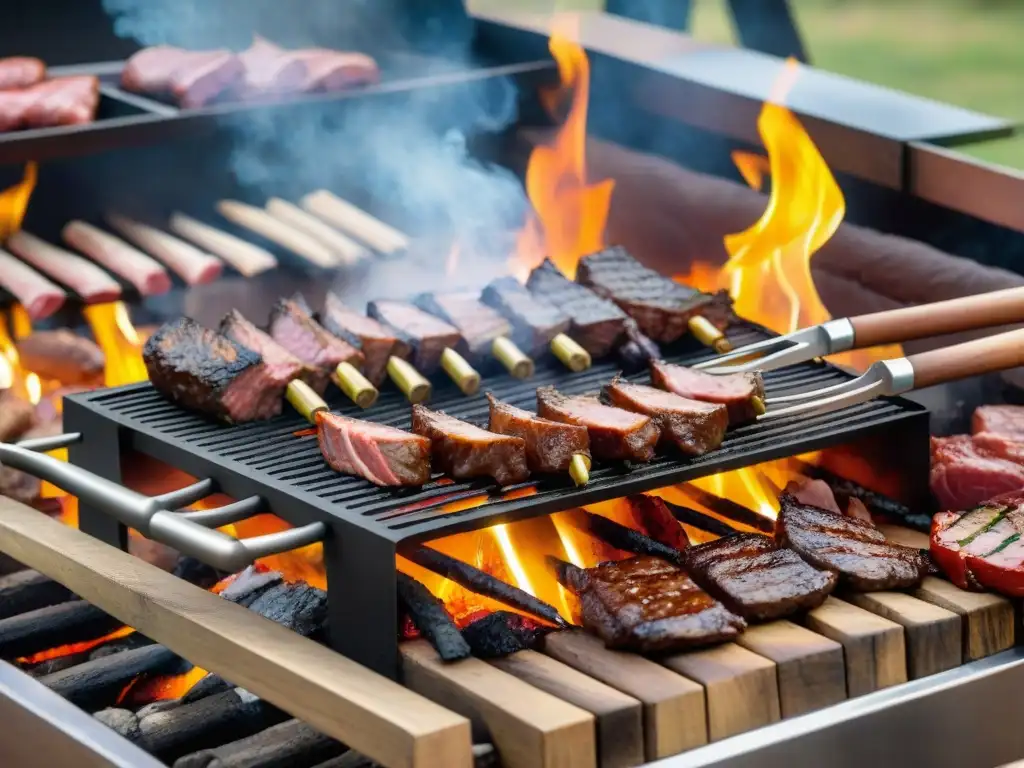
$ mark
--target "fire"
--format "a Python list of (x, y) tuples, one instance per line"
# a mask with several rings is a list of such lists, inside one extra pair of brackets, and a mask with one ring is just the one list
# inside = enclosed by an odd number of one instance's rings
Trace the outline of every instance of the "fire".
[(95, 340), (106, 356), (105, 379), (105, 386), (118, 386), (147, 380), (148, 376), (142, 356), (142, 347), (144, 343), (131, 321), (126, 305), (120, 301), (112, 303), (93, 305), (84, 308), (83, 313), (92, 330)]
[(207, 670), (194, 666), (189, 672), (180, 675), (170, 676), (160, 676), (143, 679), (138, 678), (126, 687), (119, 697), (118, 704), (126, 700), (135, 703), (149, 703), (176, 699), (183, 696), (208, 674)]
[(25, 665), (31, 665), (62, 657), (89, 651), (108, 642), (128, 636), (136, 631), (126, 625), (105, 636), (91, 640), (55, 647), (29, 656), (18, 658), (18, 663)]
[(0, 240), (5, 240), (20, 229), (31, 196), (37, 181), (37, 165), (34, 161), (26, 164), (22, 180), (18, 183), (0, 192)]
[(20, 363), (20, 357), (12, 339), (8, 332), (7, 325), (2, 315), (0, 315), (0, 391), (10, 389), (17, 393), (23, 382), (23, 374)]

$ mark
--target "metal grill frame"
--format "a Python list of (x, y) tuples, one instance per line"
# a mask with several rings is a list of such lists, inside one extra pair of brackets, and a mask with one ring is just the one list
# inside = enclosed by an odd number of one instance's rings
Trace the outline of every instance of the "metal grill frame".
[[(120, 483), (122, 457), (138, 451), (200, 479), (211, 478), (219, 491), (237, 499), (261, 496), (269, 510), (295, 527), (321, 521), (328, 527), (323, 556), (329, 595), (329, 643), (338, 651), (383, 674), (396, 677), (398, 615), (395, 560), (401, 546), (604, 501), (693, 480), (703, 476), (880, 436), (898, 456), (923, 456), (925, 464), (912, 472), (927, 479), (928, 411), (903, 398), (880, 399), (838, 412), (731, 429), (720, 450), (689, 460), (662, 456), (645, 466), (595, 466), (589, 486), (575, 489), (568, 477), (547, 477), (502, 490), (484, 481), (451, 483), (436, 476), (421, 490), (380, 489), (364, 480), (336, 474), (324, 465), (314, 436), (293, 436), (310, 426), (291, 410), (268, 422), (233, 426), (215, 424), (164, 401), (149, 382), (69, 396), (64, 400), (65, 429), (83, 434), (83, 441), (68, 448), (71, 463)], [(486, 376), (481, 389), (533, 411), (536, 386), (552, 383), (567, 393), (592, 392), (619, 372), (614, 362), (600, 362), (584, 373), (572, 375), (552, 361), (538, 361), (537, 374), (525, 382), (502, 376)], [(768, 397), (827, 386), (851, 378), (847, 372), (822, 362), (813, 362), (765, 374)], [(337, 399), (330, 405), (341, 413), (408, 428), (410, 407), (396, 390), (382, 392), (379, 402), (366, 413)], [(486, 423), (487, 401), (482, 394), (469, 399), (451, 385), (437, 382), (432, 406), (476, 423)], [(79, 511), (80, 530), (125, 550), (128, 530), (102, 510), (83, 503)], [(728, 334), (736, 346), (773, 335), (759, 326), (743, 322)], [(442, 504), (484, 494), (491, 495), (487, 503), (457, 512), (439, 513)], [(690, 365), (711, 355), (690, 346), (665, 356), (671, 361)], [(536, 494), (516, 496), (535, 485)], [(628, 378), (646, 382), (646, 372)]]

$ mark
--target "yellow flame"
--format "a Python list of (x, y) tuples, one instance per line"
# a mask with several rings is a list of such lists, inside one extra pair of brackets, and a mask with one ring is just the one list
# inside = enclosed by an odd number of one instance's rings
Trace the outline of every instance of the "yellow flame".
[(12, 332), (15, 340), (20, 340), (29, 336), (32, 332), (32, 322), (27, 310), (21, 304), (15, 304), (11, 311), (12, 321)]
[(26, 375), (25, 382), (25, 386), (27, 394), (27, 398), (32, 405), (36, 405), (40, 402), (42, 395), (42, 385), (40, 379), (37, 374), (31, 372)]
[(141, 354), (142, 342), (138, 333), (131, 322), (127, 308), (122, 301), (112, 303), (94, 305), (84, 308), (83, 312), (97, 342), (103, 351), (106, 359), (105, 382), (106, 386), (117, 386), (144, 381), (149, 377)]
[(17, 389), (20, 384), (20, 359), (17, 349), (9, 335), (4, 317), (0, 314), (0, 390), (11, 389)]
[(536, 597), (536, 592), (513, 544), (509, 536), (508, 529), (505, 524), (494, 525), (489, 529), (495, 538), (505, 559), (507, 565), (518, 587)]
[(20, 229), (31, 196), (37, 181), (37, 165), (34, 161), (26, 164), (22, 181), (0, 192), (0, 240), (5, 240)]

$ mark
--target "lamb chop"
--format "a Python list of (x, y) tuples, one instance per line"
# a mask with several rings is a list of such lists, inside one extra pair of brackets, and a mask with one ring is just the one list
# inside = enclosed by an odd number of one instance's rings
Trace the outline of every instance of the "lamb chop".
[(387, 372), (388, 362), (392, 356), (405, 359), (411, 352), (410, 346), (398, 338), (396, 334), (377, 321), (349, 308), (333, 293), (329, 292), (326, 297), (324, 310), (320, 317), (325, 328), (361, 351), (365, 358), (364, 373), (371, 382), (378, 386), (382, 383)]
[(727, 407), (688, 399), (660, 389), (632, 383), (617, 377), (602, 389), (602, 399), (610, 405), (649, 416), (659, 426), (662, 443), (674, 446), (687, 456), (698, 456), (719, 448), (724, 439), (728, 422)]
[(430, 479), (431, 463), (431, 442), (428, 438), (384, 425), (347, 417), (321, 410), (315, 414), (320, 449), (327, 463), (338, 472), (361, 477), (379, 486), (421, 486)]
[(326, 389), (330, 379), (329, 371), (306, 364), (249, 321), (237, 310), (232, 310), (223, 317), (218, 330), (221, 334), (243, 347), (260, 355), (267, 364), (279, 366), (283, 376), (290, 376), (290, 380), (298, 378), (308, 384), (317, 394), (322, 395)]
[(559, 563), (557, 569), (560, 582), (580, 597), (583, 626), (602, 638), (607, 647), (646, 653), (672, 652), (732, 640), (746, 627), (746, 623), (698, 587), (685, 572), (663, 560), (652, 557), (631, 557), (621, 561), (603, 564), (594, 568), (582, 569), (567, 563)]
[(555, 421), (586, 427), (589, 435), (591, 454), (600, 460), (650, 461), (654, 456), (654, 451), (661, 431), (649, 417), (602, 404), (595, 396), (567, 396), (550, 387), (537, 388), (538, 416)]
[(761, 372), (716, 375), (658, 360), (651, 362), (651, 378), (653, 386), (693, 400), (726, 405), (728, 412), (730, 425), (735, 426), (752, 421), (765, 412), (765, 390)]
[(412, 418), (412, 431), (433, 441), (432, 455), (434, 468), (457, 480), (464, 480), (484, 476), (492, 477), (498, 484), (503, 486), (525, 481), (529, 476), (525, 441), (518, 437), (495, 434), (441, 412), (433, 411), (421, 405), (413, 405)]
[(577, 485), (584, 485), (589, 479), (589, 470), (591, 464), (588, 433), (585, 427), (553, 421), (500, 401), (488, 392), (490, 408), (489, 428), (491, 432), (518, 437), (525, 441), (527, 465), (531, 472), (550, 473), (569, 471)]

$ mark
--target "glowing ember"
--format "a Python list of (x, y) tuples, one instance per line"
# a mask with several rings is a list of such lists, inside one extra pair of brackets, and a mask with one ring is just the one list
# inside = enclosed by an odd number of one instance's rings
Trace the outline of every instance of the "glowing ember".
[(0, 192), (0, 240), (5, 240), (20, 229), (31, 196), (37, 181), (37, 163), (30, 162), (26, 165), (22, 181)]
[(55, 647), (29, 656), (18, 658), (18, 663), (25, 665), (31, 665), (58, 658), (86, 652), (106, 643), (132, 634), (136, 631), (129, 627), (122, 627), (108, 635), (92, 640)]
[(170, 676), (162, 676), (145, 679), (136, 678), (120, 695), (118, 702), (127, 701), (138, 703), (148, 703), (176, 699), (183, 696), (208, 674), (206, 670), (194, 666), (190, 671), (182, 675)]
[(122, 301), (88, 306), (82, 310), (91, 328), (96, 341), (106, 356), (105, 386), (118, 386), (147, 380), (148, 376), (142, 356), (143, 341), (132, 324), (127, 308)]

